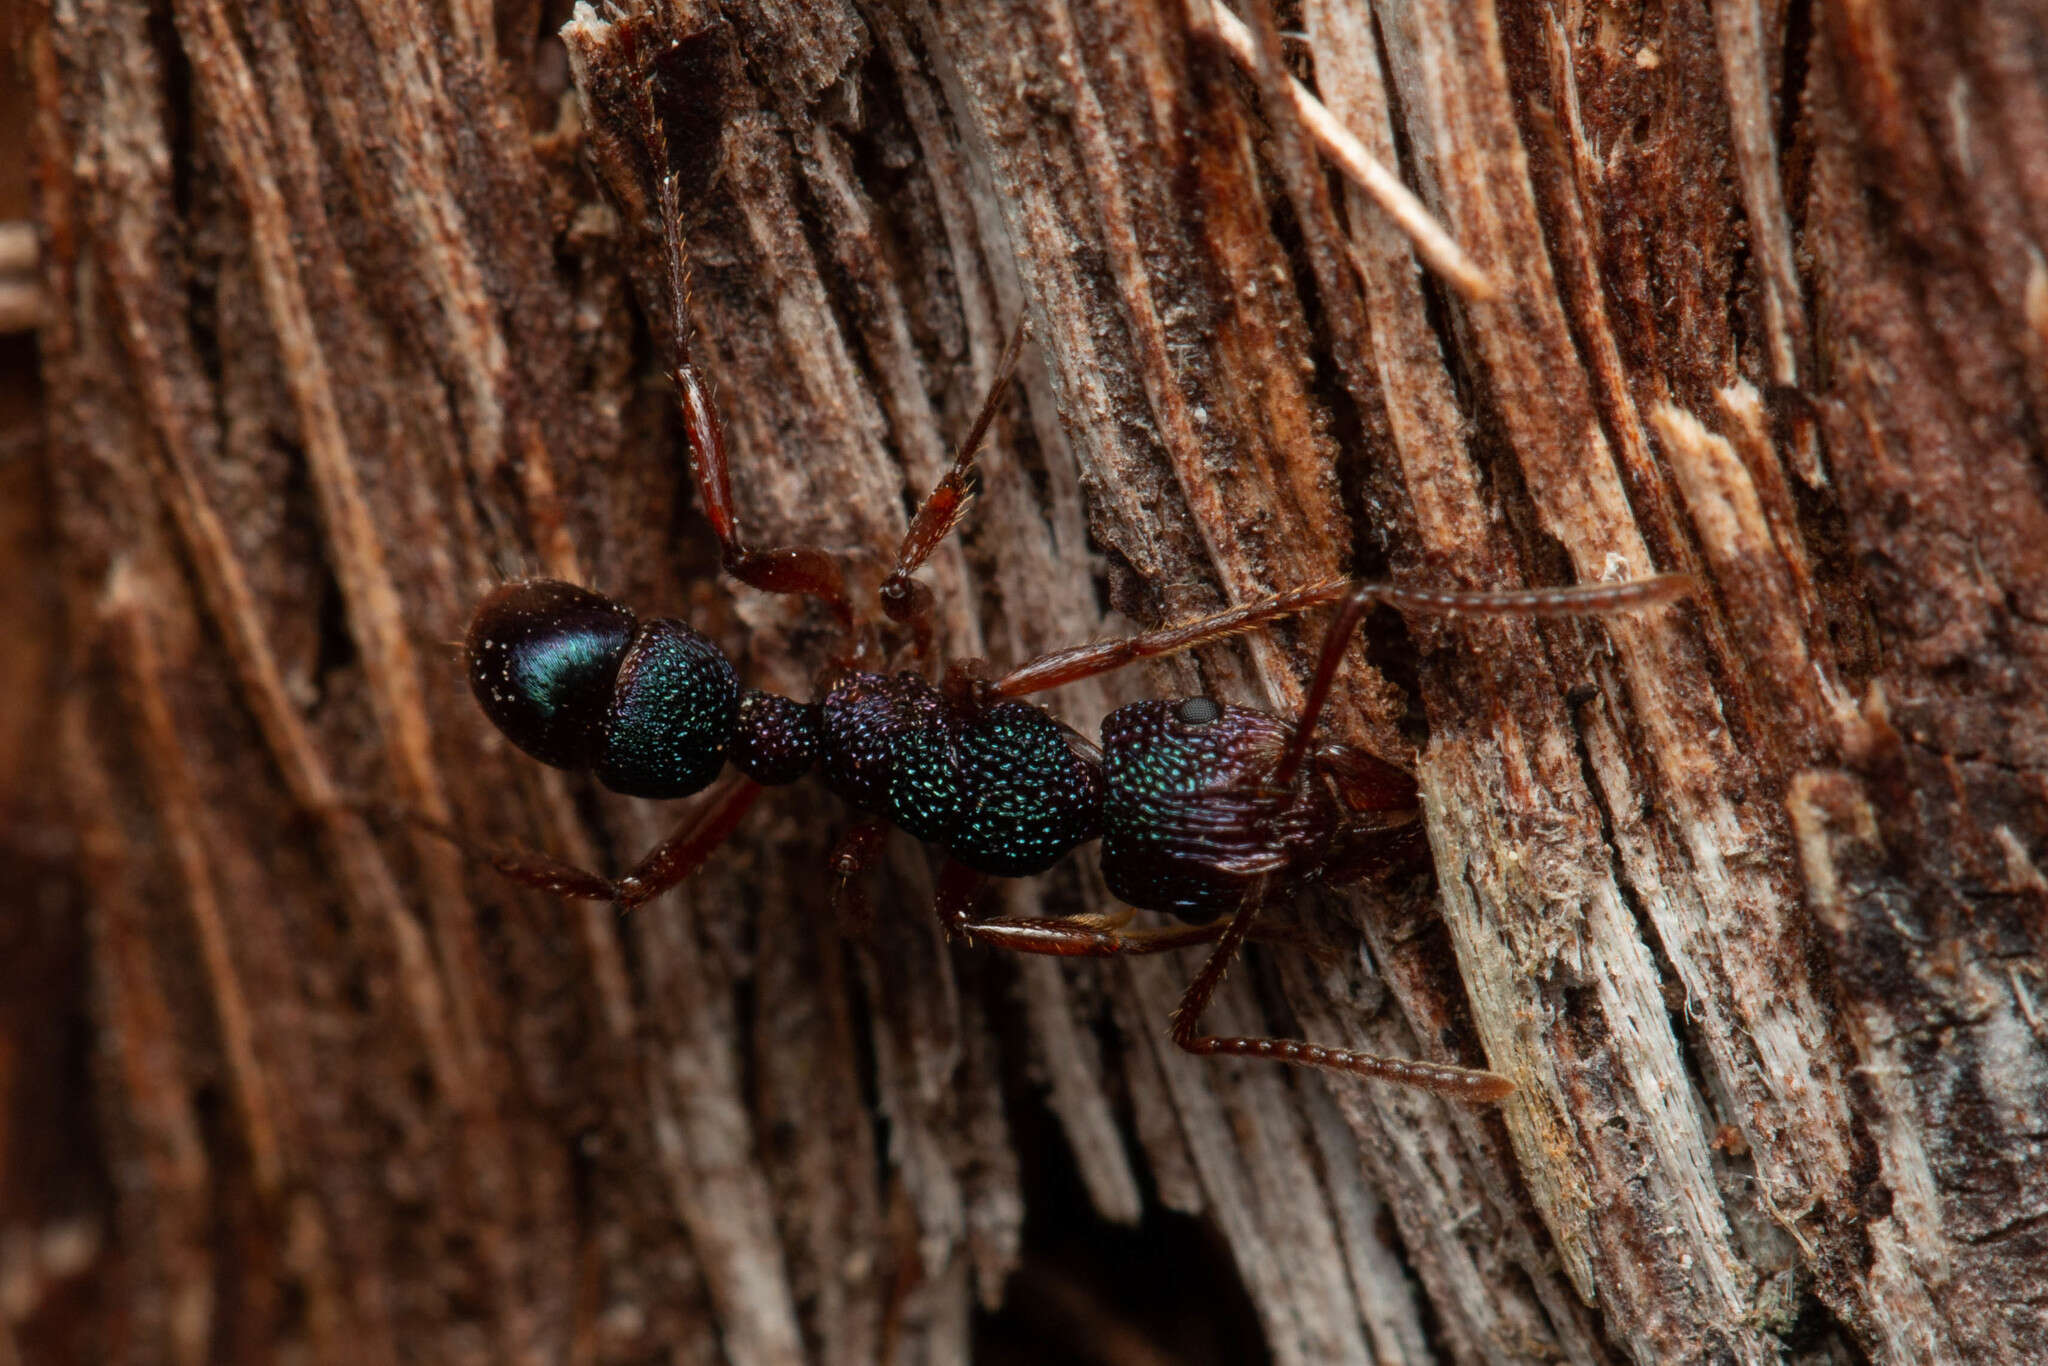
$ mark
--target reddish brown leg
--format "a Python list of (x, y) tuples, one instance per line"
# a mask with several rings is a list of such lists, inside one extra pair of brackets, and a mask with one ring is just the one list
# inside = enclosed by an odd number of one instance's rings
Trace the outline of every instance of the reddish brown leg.
[[(942, 874), (936, 911), (949, 936), (1013, 952), (1064, 957), (1103, 957), (1156, 954), (1215, 942), (1227, 929), (1229, 920), (1159, 929), (1128, 930), (1089, 921), (1045, 918), (973, 919), (972, 910), (988, 879), (949, 862), (948, 870), (957, 869), (958, 885), (951, 888)], [(1324, 958), (1330, 949), (1326, 942), (1282, 931), (1257, 935), (1259, 942), (1284, 945)]]
[(1260, 889), (1255, 889), (1229, 921), (1206, 962), (1185, 991), (1171, 1021), (1170, 1036), (1175, 1044), (1193, 1054), (1263, 1058), (1415, 1087), (1467, 1103), (1478, 1104), (1500, 1101), (1515, 1089), (1512, 1082), (1498, 1074), (1442, 1064), (1390, 1058), (1296, 1040), (1266, 1037), (1205, 1036), (1199, 1033), (1200, 1019), (1246, 938), (1261, 907)]
[(616, 882), (620, 909), (632, 908), (672, 888), (701, 868), (712, 852), (728, 838), (763, 791), (759, 784), (734, 772), (716, 784), (700, 808), (681, 822), (675, 832), (641, 859), (631, 872)]
[(948, 859), (940, 875), (936, 899), (936, 911), (949, 937), (1020, 953), (1069, 957), (1105, 957), (1159, 953), (1215, 941), (1227, 928), (1228, 922), (1154, 930), (1123, 931), (1085, 922), (1034, 918), (974, 920), (972, 910), (989, 879)]
[(928, 656), (932, 635), (931, 618), (934, 602), (930, 588), (912, 576), (960, 522), (972, 498), (971, 471), (1012, 375), (1025, 331), (1021, 318), (1000, 360), (997, 373), (972, 426), (957, 450), (951, 466), (921, 503), (906, 534), (894, 567), (880, 587), (881, 604), (889, 620), (912, 627), (916, 657), (921, 660)]
[(835, 878), (832, 896), (832, 909), (843, 936), (857, 940), (866, 938), (873, 924), (872, 905), (867, 886), (867, 875), (879, 859), (889, 826), (878, 818), (859, 822), (847, 829), (839, 839), (830, 858), (830, 865)]
[(1596, 615), (1643, 609), (1691, 594), (1695, 585), (1690, 575), (1668, 574), (1621, 582), (1519, 590), (1447, 591), (1412, 588), (1382, 583), (1360, 583), (1351, 588), (1327, 631), (1316, 671), (1287, 751), (1273, 773), (1273, 788), (1288, 791), (1306, 758), (1321, 713), (1327, 703), (1336, 672), (1352, 634), (1370, 608), (1384, 603), (1404, 613), (1445, 615), (1479, 615), (1545, 618)]
[(616, 900), (616, 886), (611, 880), (545, 854), (519, 848), (491, 845), (470, 839), (453, 826), (407, 808), (378, 804), (367, 808), (388, 819), (421, 828), (453, 844), (465, 854), (486, 863), (509, 880), (545, 892), (577, 899)]
[[(1694, 586), (1689, 575), (1661, 575), (1619, 583), (1522, 590), (1476, 591), (1438, 591), (1381, 583), (1356, 584), (1340, 578), (1296, 589), (1185, 624), (1125, 638), (1050, 652), (1013, 669), (993, 685), (997, 696), (1020, 697), (1115, 670), (1142, 659), (1165, 656), (1212, 643), (1325, 604), (1341, 601), (1346, 605), (1326, 638), (1325, 659), (1340, 658), (1344, 643), (1367, 611), (1382, 602), (1406, 613), (1551, 617), (1593, 615), (1639, 609), (1686, 596)], [(1322, 699), (1312, 699), (1318, 713), (1329, 691), (1325, 685)]]
[(1184, 995), (1173, 1017), (1171, 1037), (1177, 1045), (1193, 1053), (1266, 1058), (1412, 1086), (1473, 1104), (1497, 1101), (1513, 1091), (1513, 1084), (1497, 1074), (1447, 1065), (1383, 1057), (1286, 1039), (1201, 1036), (1198, 1032), (1199, 1019), (1251, 929), (1261, 902), (1255, 892), (1232, 918), (1204, 925), (1146, 932), (1122, 932), (1059, 920), (1021, 919), (973, 920), (972, 908), (988, 879), (949, 860), (940, 874), (937, 911), (949, 936), (1016, 952), (1067, 957), (1107, 957), (1162, 952), (1214, 941), (1215, 947)]
[(719, 541), (724, 571), (746, 585), (768, 593), (805, 595), (821, 601), (846, 631), (849, 653), (858, 645), (856, 621), (840, 564), (827, 551), (811, 546), (756, 548), (747, 545), (737, 524), (724, 432), (705, 379), (693, 361), (689, 341), (687, 254), (683, 243), (676, 174), (670, 169), (667, 139), (645, 82), (638, 89), (639, 119), (646, 134), (648, 154), (655, 174), (662, 233), (671, 352), (670, 377), (676, 388), (687, 440), (689, 468), (706, 517)]
[(1351, 586), (1346, 580), (1336, 579), (1282, 593), (1255, 603), (1232, 608), (1195, 621), (1133, 636), (1046, 653), (1012, 670), (994, 683), (994, 691), (1000, 697), (1020, 697), (1123, 668), (1141, 659), (1166, 656), (1248, 632), (1260, 626), (1343, 598)]
[(762, 791), (758, 784), (735, 774), (713, 788), (707, 800), (692, 810), (668, 837), (647, 854), (631, 872), (615, 881), (540, 853), (476, 843), (447, 824), (408, 810), (384, 808), (396, 817), (434, 833), (521, 885), (572, 898), (615, 902), (621, 909), (631, 909), (675, 886), (700, 868), (712, 852), (729, 836)]

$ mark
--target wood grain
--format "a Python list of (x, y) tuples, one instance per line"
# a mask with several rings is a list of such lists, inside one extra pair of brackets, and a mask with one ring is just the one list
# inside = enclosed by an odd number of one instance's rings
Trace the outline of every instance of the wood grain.
[[(7, 769), (52, 753), (80, 934), (34, 942), (0, 970), (13, 1038), (0, 1059), (0, 1362), (1237, 1361), (2030, 1362), (2048, 1354), (2048, 878), (2048, 492), (2048, 275), (2037, 239), (2048, 208), (2048, 16), (2039, 4), (1645, 7), (1334, 0), (1239, 9), (1260, 67), (1240, 68), (1204, 0), (372, 5), (171, 0), (157, 12), (84, 0), (40, 11), (22, 51), (34, 105), (47, 439), (0, 497), (48, 501), (63, 607), (30, 623)], [(661, 369), (660, 273), (621, 33), (664, 55), (660, 100), (684, 179), (696, 347), (731, 431), (738, 509), (750, 537), (844, 552), (865, 602), (1024, 317), (1031, 339), (962, 533), (931, 560), (944, 649), (1000, 663), (1347, 572), (1450, 588), (1697, 574), (1694, 602), (1610, 622), (1452, 624), (1376, 615), (1342, 672), (1330, 730), (1417, 770), (1435, 872), (1303, 899), (1227, 984), (1216, 1024), (1501, 1070), (1520, 1088), (1499, 1111), (1174, 1052), (1163, 1027), (1194, 958), (1061, 967), (947, 946), (921, 851), (892, 844), (865, 939), (838, 935), (822, 869), (845, 815), (810, 787), (773, 794), (702, 876), (632, 916), (515, 893), (429, 837), (363, 818), (360, 794), (617, 869), (678, 817), (536, 769), (475, 714), (455, 652), (472, 600), (506, 574), (568, 576), (711, 633), (757, 684), (806, 695), (830, 642), (821, 616), (725, 584), (690, 491)], [(1086, 730), (1122, 699), (1199, 690), (1284, 711), (1298, 701), (1321, 634), (1315, 619), (1055, 694), (1056, 714)], [(1450, 289), (1317, 149), (1288, 73), (1403, 179), (1498, 292)], [(1002, 893), (1011, 914), (1114, 912), (1090, 856)], [(67, 1046), (45, 1017), (89, 1036), (90, 1081), (47, 1063)]]

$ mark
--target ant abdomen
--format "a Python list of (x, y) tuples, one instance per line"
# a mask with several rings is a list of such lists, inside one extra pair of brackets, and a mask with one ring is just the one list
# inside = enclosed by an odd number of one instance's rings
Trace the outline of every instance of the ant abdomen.
[(518, 749), (551, 766), (575, 770), (593, 768), (620, 661), (637, 630), (637, 619), (628, 609), (588, 590), (555, 580), (529, 580), (503, 584), (486, 596), (474, 612), (465, 642), (471, 691), (487, 717)]
[(1283, 886), (1319, 871), (1340, 820), (1335, 804), (1322, 782), (1297, 777), (1290, 792), (1274, 792), (1267, 779), (1295, 734), (1291, 723), (1265, 712), (1196, 698), (1136, 702), (1113, 711), (1102, 724), (1103, 763), (1107, 786), (1102, 825), (1102, 871), (1112, 894), (1125, 903), (1202, 924), (1237, 908), (1258, 880), (1269, 877)]
[(486, 597), (474, 615), (466, 640), (471, 688), (485, 714), (514, 745), (550, 766), (593, 773), (604, 786), (626, 795), (654, 798), (685, 797), (708, 786), (724, 765), (739, 712), (740, 692), (734, 667), (714, 644), (684, 623), (666, 619), (640, 623), (628, 608), (589, 590), (554, 580), (529, 580), (505, 584)]

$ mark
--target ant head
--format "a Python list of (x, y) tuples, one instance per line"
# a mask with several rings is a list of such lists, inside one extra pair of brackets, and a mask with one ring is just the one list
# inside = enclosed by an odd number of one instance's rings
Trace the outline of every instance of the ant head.
[(1202, 922), (1233, 911), (1262, 879), (1275, 876), (1281, 886), (1305, 880), (1321, 868), (1336, 826), (1334, 807), (1321, 783), (1297, 782), (1291, 790), (1275, 792), (1266, 781), (1293, 736), (1293, 726), (1278, 716), (1201, 697), (1136, 702), (1117, 709), (1103, 722), (1103, 873), (1113, 894), (1128, 904)]
[(484, 598), (475, 611), (465, 641), (471, 690), (488, 719), (517, 747), (545, 763), (574, 771), (593, 767), (620, 664), (637, 631), (637, 620), (628, 609), (590, 590), (555, 580), (525, 580), (503, 584)]

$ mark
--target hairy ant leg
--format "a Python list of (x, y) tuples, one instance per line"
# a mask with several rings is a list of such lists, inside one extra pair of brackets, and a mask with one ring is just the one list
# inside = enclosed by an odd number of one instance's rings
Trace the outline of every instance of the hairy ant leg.
[(1012, 377), (1024, 335), (1024, 323), (1021, 317), (1004, 350), (994, 379), (973, 424), (956, 451), (952, 465), (922, 501), (906, 533), (893, 568), (879, 588), (882, 607), (889, 620), (912, 628), (914, 655), (921, 662), (928, 657), (932, 640), (931, 617), (935, 600), (929, 587), (912, 577), (963, 518), (973, 495), (971, 476), (974, 463)]
[(1690, 595), (1696, 584), (1687, 574), (1662, 574), (1627, 581), (1546, 588), (1499, 590), (1435, 590), (1384, 583), (1359, 583), (1351, 588), (1330, 626), (1290, 744), (1274, 774), (1274, 787), (1285, 789), (1299, 773), (1314, 742), (1314, 729), (1327, 702), (1349, 638), (1372, 607), (1385, 604), (1403, 612), (1444, 616), (1491, 616), (1537, 618), (1556, 618), (1606, 615), (1644, 609)]
[(1044, 918), (1001, 918), (976, 921), (972, 912), (990, 878), (948, 858), (940, 874), (934, 906), (948, 937), (1019, 953), (1063, 957), (1109, 957), (1160, 953), (1213, 942), (1226, 933), (1228, 921), (1155, 930), (1121, 930), (1085, 921)]
[(1495, 1074), (1442, 1064), (1390, 1058), (1287, 1039), (1198, 1035), (1199, 1019), (1249, 932), (1264, 897), (1251, 895), (1234, 916), (1204, 924), (1157, 930), (1121, 932), (1075, 922), (1050, 919), (976, 921), (971, 910), (989, 879), (949, 859), (941, 874), (936, 898), (939, 917), (949, 936), (1018, 953), (1067, 957), (1118, 957), (1166, 952), (1213, 942), (1216, 946), (1176, 1007), (1170, 1036), (1176, 1045), (1191, 1053), (1268, 1058), (1417, 1087), (1469, 1103), (1495, 1102), (1514, 1090), (1512, 1083)]
[(488, 865), (508, 880), (539, 891), (580, 900), (615, 900), (617, 888), (612, 880), (552, 856), (522, 847), (493, 845), (471, 839), (454, 826), (412, 808), (372, 802), (362, 809), (390, 820), (428, 832), (448, 842), (467, 856)]
[(1343, 598), (1351, 586), (1349, 580), (1335, 579), (1280, 593), (1254, 603), (1233, 607), (1191, 622), (1136, 635), (1048, 652), (1015, 668), (993, 683), (993, 696), (1018, 698), (1127, 667), (1138, 660), (1167, 656), (1242, 634), (1264, 625)]
[(1231, 1056), (1266, 1059), (1410, 1086), (1466, 1103), (1479, 1104), (1500, 1101), (1515, 1089), (1511, 1080), (1491, 1072), (1416, 1060), (1391, 1058), (1297, 1040), (1272, 1037), (1212, 1036), (1199, 1034), (1200, 1019), (1245, 940), (1265, 900), (1267, 889), (1263, 882), (1248, 893), (1239, 908), (1227, 921), (1208, 959), (1186, 989), (1172, 1016), (1169, 1037), (1181, 1049), (1200, 1056)]
[(621, 895), (614, 898), (622, 909), (630, 909), (669, 890), (695, 873), (735, 829), (762, 793), (761, 786), (743, 775), (731, 775), (718, 786), (700, 811), (685, 820), (671, 836), (645, 855), (631, 872), (614, 883)]
[(696, 365), (690, 347), (688, 260), (682, 234), (677, 175), (671, 167), (666, 135), (645, 81), (637, 89), (638, 112), (657, 185), (671, 351), (668, 375), (675, 386), (685, 429), (689, 468), (705, 515), (720, 544), (722, 569), (741, 583), (767, 593), (809, 596), (826, 605), (845, 633), (848, 660), (859, 652), (859, 629), (840, 563), (829, 552), (814, 546), (751, 547), (741, 535), (731, 489), (730, 469), (723, 425), (710, 395), (708, 382)]
[[(978, 945), (1019, 953), (1074, 958), (1096, 958), (1163, 953), (1213, 943), (1225, 933), (1229, 920), (1165, 928), (1128, 929), (1093, 918), (974, 918), (973, 909), (991, 879), (949, 859), (935, 899), (935, 910), (948, 936)], [(1258, 934), (1257, 942), (1295, 948), (1320, 958), (1328, 955), (1328, 945), (1285, 930)], [(957, 879), (957, 886), (948, 882), (948, 874)]]
[[(1386, 583), (1360, 583), (1338, 578), (1287, 591), (1183, 624), (1121, 638), (1048, 652), (1015, 668), (995, 682), (992, 692), (999, 697), (1017, 698), (1120, 669), (1142, 659), (1163, 657), (1220, 641), (1325, 604), (1347, 601), (1345, 637), (1372, 606), (1384, 603), (1400, 610), (1448, 615), (1489, 615), (1549, 617), (1594, 615), (1635, 609), (1682, 597), (1692, 590), (1692, 580), (1686, 575), (1662, 575), (1620, 583), (1520, 590), (1431, 590)], [(1329, 664), (1333, 674), (1342, 650)]]
[(761, 786), (736, 773), (723, 781), (627, 874), (614, 880), (541, 853), (515, 847), (493, 846), (471, 840), (451, 825), (408, 809), (381, 807), (393, 817), (433, 833), (520, 885), (575, 899), (609, 901), (628, 911), (676, 886), (703, 866), (708, 857), (728, 838), (762, 792)]

